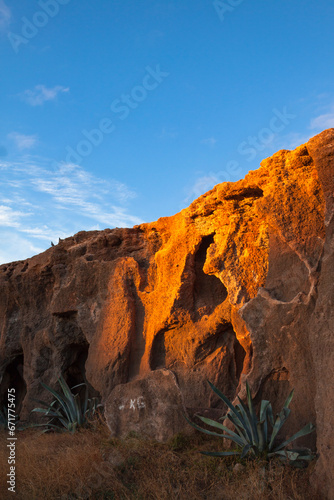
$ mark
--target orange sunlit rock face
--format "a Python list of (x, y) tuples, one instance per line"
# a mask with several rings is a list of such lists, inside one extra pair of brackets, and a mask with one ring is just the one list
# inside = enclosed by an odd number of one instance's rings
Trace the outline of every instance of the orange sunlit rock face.
[[(281, 151), (263, 161), (260, 168), (238, 182), (219, 184), (176, 215), (131, 228), (79, 233), (34, 258), (0, 267), (0, 320), (1, 324), (0, 361), (1, 396), (23, 363), (23, 381), (17, 382), (22, 416), (26, 416), (31, 408), (31, 398), (41, 397), (40, 380), (53, 385), (62, 371), (70, 380), (80, 382), (80, 371), (85, 369), (88, 381), (106, 399), (118, 385), (130, 383), (132, 389), (147, 386), (142, 381), (151, 371), (166, 369), (173, 372), (172, 384), (168, 389), (176, 402), (176, 382), (186, 408), (217, 407), (219, 402), (206, 383), (208, 378), (233, 400), (238, 393), (243, 396), (246, 376), (257, 399), (270, 398), (280, 407), (292, 386), (296, 388), (289, 431), (298, 429), (310, 420), (318, 426), (318, 447), (323, 453), (323, 465), (330, 462), (324, 443), (330, 436), (324, 421), (326, 413), (322, 402), (331, 349), (333, 345), (327, 307), (330, 285), (327, 277), (322, 274), (333, 254), (334, 129), (329, 129), (293, 151)], [(157, 388), (158, 374), (149, 384)], [(328, 480), (330, 474), (322, 465)]]

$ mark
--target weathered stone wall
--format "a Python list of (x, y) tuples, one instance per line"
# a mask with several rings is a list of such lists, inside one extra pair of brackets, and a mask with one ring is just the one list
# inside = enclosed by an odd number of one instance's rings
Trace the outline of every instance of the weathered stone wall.
[[(169, 397), (172, 409), (168, 417), (172, 422), (171, 433), (187, 424), (179, 417), (184, 407), (191, 413), (200, 407), (215, 410), (221, 403), (209, 388), (206, 379), (212, 380), (232, 400), (239, 394), (243, 397), (246, 378), (256, 399), (269, 398), (278, 409), (293, 386), (295, 391), (290, 420), (284, 432), (294, 432), (310, 421), (317, 425), (317, 433), (304, 439), (304, 444), (317, 445), (320, 456), (315, 475), (324, 489), (334, 492), (332, 412), (334, 408), (333, 373), (333, 299), (334, 129), (329, 129), (293, 151), (281, 151), (263, 161), (259, 169), (250, 173), (240, 182), (219, 184), (178, 214), (132, 228), (78, 233), (32, 259), (0, 266), (0, 398), (9, 385), (16, 385), (21, 418), (27, 418), (34, 404), (32, 398), (42, 397), (41, 380), (53, 386), (62, 372), (72, 385), (81, 382), (84, 371), (89, 382), (114, 412), (124, 404), (118, 400), (137, 401), (124, 413), (107, 415), (112, 432), (130, 430), (132, 414), (134, 429), (150, 430), (156, 437), (165, 439), (154, 422), (165, 415)], [(161, 392), (160, 418), (153, 400), (159, 398), (159, 380), (163, 380)], [(146, 402), (136, 389), (146, 392)], [(124, 414), (127, 422), (126, 427), (121, 423)], [(145, 422), (140, 426), (139, 411)]]

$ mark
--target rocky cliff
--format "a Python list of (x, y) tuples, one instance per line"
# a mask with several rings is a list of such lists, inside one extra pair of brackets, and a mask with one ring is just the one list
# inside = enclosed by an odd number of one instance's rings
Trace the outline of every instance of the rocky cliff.
[(132, 228), (78, 233), (32, 259), (0, 266), (0, 395), (3, 399), (9, 385), (16, 386), (21, 419), (27, 418), (36, 398), (43, 396), (40, 381), (54, 385), (61, 372), (73, 384), (81, 381), (84, 373), (92, 387), (104, 400), (111, 433), (121, 434), (135, 428), (163, 440), (186, 425), (180, 415), (183, 406), (191, 413), (198, 408), (219, 409), (220, 404), (205, 380), (210, 380), (233, 400), (237, 394), (243, 396), (247, 379), (257, 400), (270, 398), (277, 410), (293, 386), (295, 391), (287, 433), (297, 430), (310, 421), (317, 425), (317, 434), (304, 439), (304, 444), (316, 445), (320, 455), (314, 476), (329, 499), (334, 490), (333, 463), (334, 438), (332, 429), (334, 401), (333, 381), (334, 289), (333, 271), (334, 259), (334, 129), (329, 129), (293, 151), (279, 151), (240, 181), (220, 184), (174, 216)]

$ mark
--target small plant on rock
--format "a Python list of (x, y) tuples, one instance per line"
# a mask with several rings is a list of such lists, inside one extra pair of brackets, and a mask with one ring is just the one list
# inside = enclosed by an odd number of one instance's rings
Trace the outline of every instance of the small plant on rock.
[[(98, 403), (97, 397), (92, 398), (88, 398), (88, 387), (86, 383), (79, 384), (71, 388), (67, 384), (63, 376), (61, 376), (58, 381), (62, 390), (62, 394), (56, 391), (47, 385), (41, 382), (42, 386), (55, 397), (55, 400), (50, 404), (40, 400), (36, 401), (46, 408), (35, 408), (31, 412), (40, 413), (45, 417), (49, 418), (49, 421), (44, 424), (36, 424), (36, 426), (41, 426), (46, 427), (45, 432), (52, 429), (58, 430), (62, 428), (73, 433), (80, 427), (85, 426), (89, 423), (89, 419), (91, 419), (102, 405)], [(74, 394), (72, 390), (84, 386), (86, 387), (85, 396), (82, 402), (78, 393)]]
[(242, 459), (248, 454), (257, 457), (267, 459), (277, 456), (282, 460), (294, 465), (298, 466), (302, 465), (304, 461), (311, 461), (315, 456), (309, 449), (303, 448), (287, 449), (286, 447), (298, 438), (307, 435), (315, 430), (314, 424), (309, 423), (298, 432), (288, 439), (281, 443), (275, 444), (276, 437), (291, 412), (289, 406), (292, 399), (294, 391), (291, 392), (285, 402), (282, 411), (276, 415), (276, 419), (274, 421), (271, 402), (265, 400), (261, 400), (260, 413), (259, 419), (256, 414), (248, 383), (246, 381), (247, 401), (247, 405), (238, 397), (239, 403), (235, 407), (210, 381), (209, 384), (211, 388), (227, 406), (229, 409), (228, 413), (219, 420), (228, 420), (234, 425), (236, 433), (221, 423), (211, 419), (197, 415), (197, 417), (209, 426), (216, 428), (223, 432), (214, 432), (201, 427), (192, 422), (187, 417), (187, 421), (196, 429), (207, 434), (216, 436), (233, 441), (238, 447), (238, 451), (208, 452), (200, 452), (206, 455), (221, 457), (224, 456), (239, 455)]

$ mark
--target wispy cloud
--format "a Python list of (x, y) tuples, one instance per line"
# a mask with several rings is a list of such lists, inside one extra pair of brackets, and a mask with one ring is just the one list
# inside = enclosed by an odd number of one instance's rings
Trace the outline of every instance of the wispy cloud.
[(64, 238), (69, 235), (66, 232), (53, 229), (46, 225), (40, 225), (42, 226), (29, 227), (25, 228), (21, 226), (20, 232), (29, 235), (30, 237), (48, 241), (57, 241), (58, 238)]
[[(75, 207), (80, 210), (86, 215), (100, 222), (115, 218), (116, 213), (123, 214), (123, 210), (114, 205), (111, 205), (106, 201), (108, 197), (112, 200), (122, 204), (135, 197), (135, 193), (129, 189), (126, 185), (114, 180), (108, 182), (95, 176), (77, 165), (63, 163), (58, 165), (52, 172), (40, 169), (34, 175), (31, 180), (31, 184), (35, 191), (47, 194), (57, 203), (58, 208), (66, 208)], [(110, 214), (110, 208), (113, 208), (114, 213)], [(134, 223), (139, 222), (135, 216)]]
[(23, 260), (41, 252), (45, 249), (43, 246), (36, 245), (35, 243), (31, 241), (27, 238), (9, 229), (1, 232), (0, 237), (0, 264), (7, 263), (12, 261)]
[(37, 136), (35, 135), (26, 135), (15, 132), (11, 132), (6, 136), (10, 139), (13, 140), (16, 146), (19, 150), (31, 149), (32, 148), (37, 144), (38, 140)]
[(10, 206), (2, 205), (0, 205), (0, 226), (5, 227), (16, 227), (16, 228), (20, 227), (21, 222), (20, 222), (22, 218), (28, 215), (28, 214), (22, 211), (12, 209)]
[(213, 137), (209, 137), (211, 138), (207, 138), (200, 141), (202, 145), (203, 144), (213, 147), (216, 144), (217, 140)]
[(278, 140), (274, 142), (274, 149), (273, 154), (276, 150), (283, 149), (292, 150), (305, 143), (315, 134), (308, 132), (304, 133), (296, 132), (292, 132), (282, 136), (278, 138)]
[(307, 116), (305, 119), (305, 125), (302, 130), (295, 130), (286, 134), (281, 134), (274, 138), (273, 145), (275, 149), (289, 149), (291, 150), (307, 142), (310, 138), (328, 128), (334, 127), (334, 113), (333, 96), (326, 94), (318, 94), (313, 102), (311, 102), (311, 112), (314, 117)]
[(45, 102), (55, 100), (60, 93), (65, 93), (70, 91), (68, 87), (59, 86), (59, 85), (52, 88), (48, 88), (43, 85), (36, 85), (33, 90), (28, 89), (19, 95), (26, 103), (32, 106), (42, 106)]
[(184, 198), (184, 203), (189, 203), (213, 188), (217, 184), (225, 180), (220, 177), (219, 172), (217, 174), (213, 173), (209, 173), (205, 175), (198, 177), (194, 183), (191, 187), (187, 189), (187, 195), (185, 199)]
[(311, 120), (310, 127), (313, 130), (317, 129), (322, 130), (334, 127), (334, 106), (331, 111), (327, 113), (323, 114), (322, 114)]
[(80, 230), (89, 230), (93, 227), (128, 227), (143, 222), (138, 216), (129, 213), (128, 204), (136, 195), (128, 186), (116, 180), (109, 180), (101, 179), (77, 165), (51, 162), (36, 157), (27, 156), (16, 163), (0, 161), (0, 193), (6, 193), (5, 197), (0, 195), (0, 238), (5, 228), (10, 228), (31, 241), (39, 241), (39, 247), (46, 247), (53, 241), (69, 236)]
[(12, 16), (10, 8), (5, 4), (4, 0), (0, 0), (0, 32), (2, 32), (6, 31), (10, 23)]

